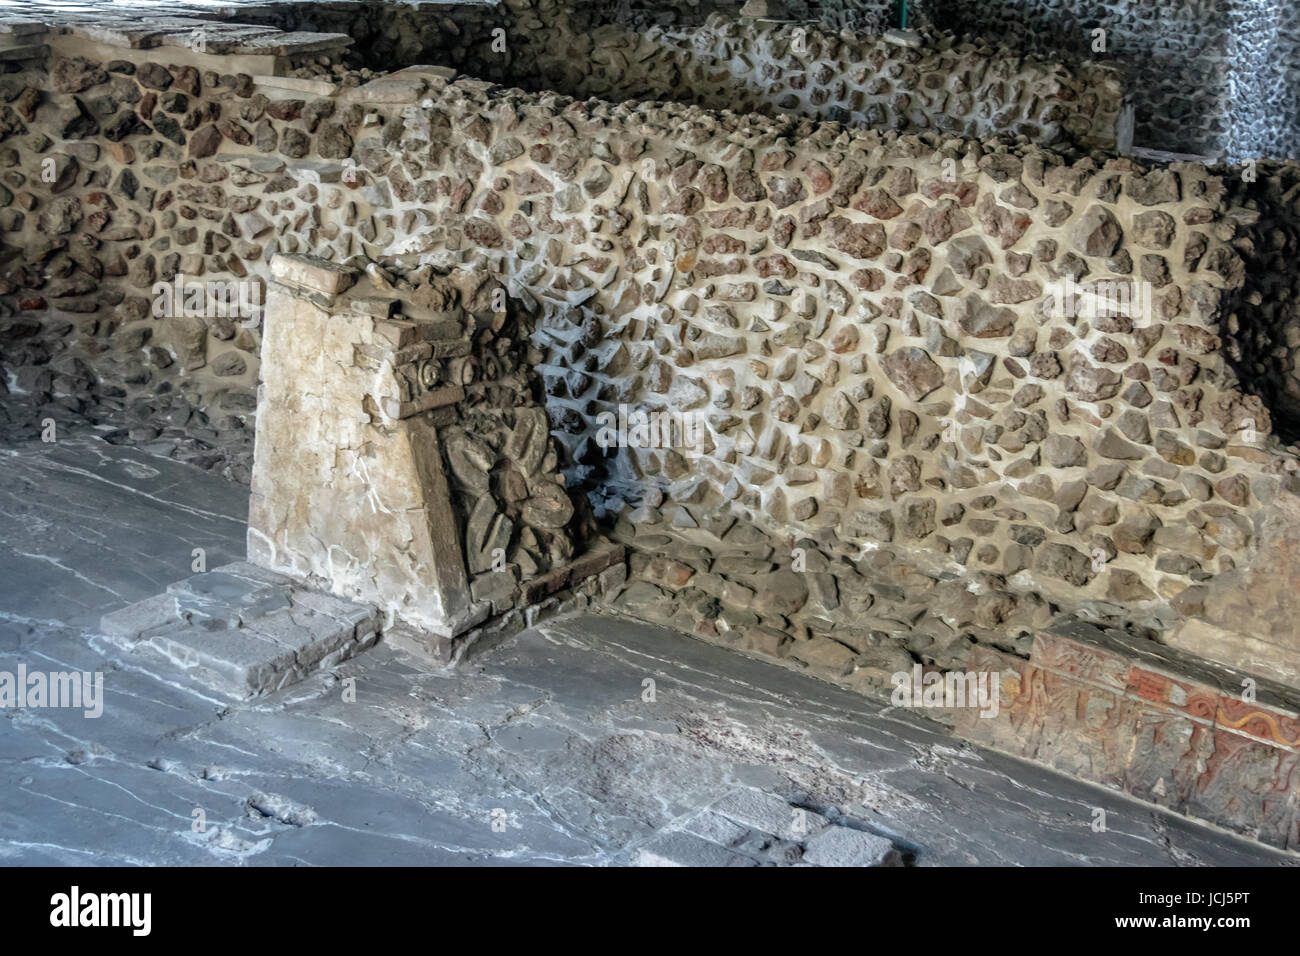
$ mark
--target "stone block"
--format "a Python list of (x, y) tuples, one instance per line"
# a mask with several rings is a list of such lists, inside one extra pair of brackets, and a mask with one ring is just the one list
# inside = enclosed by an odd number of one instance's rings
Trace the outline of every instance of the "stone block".
[(707, 841), (728, 848), (736, 848), (751, 836), (752, 831), (722, 815), (709, 811), (704, 811), (691, 817), (680, 826), (682, 830)]
[[(470, 588), (436, 425), (414, 415), (387, 422), (364, 412), (368, 404), (415, 407), (433, 393), (414, 382), (419, 342), (403, 346), (378, 333), (374, 317), (351, 309), (348, 297), (327, 308), (273, 288), (268, 298), (262, 344), (262, 374), (248, 534), (250, 558), (278, 572), (324, 580), (335, 594), (381, 607), (436, 635), (451, 637), (473, 625), (477, 615), (491, 613), (491, 605), (471, 606)], [(277, 256), (281, 276), (336, 292), (349, 288), (353, 273), (308, 257)], [(367, 275), (354, 296), (368, 302), (382, 295), (383, 285)], [(412, 368), (408, 379), (399, 369)]]
[(658, 835), (637, 851), (636, 862), (638, 866), (664, 867), (750, 867), (759, 865), (757, 861), (684, 831), (673, 831)]
[(271, 261), (271, 274), (274, 279), (289, 285), (319, 292), (329, 295), (336, 295), (350, 288), (356, 281), (356, 270), (314, 256), (295, 254), (279, 254)]
[(264, 694), (293, 684), (317, 669), (334, 665), (375, 642), (381, 618), (373, 606), (360, 605), (297, 585), (278, 574), (240, 561), (171, 584), (166, 592), (105, 616), (101, 623), (104, 634), (123, 651), (174, 666), (214, 691), (241, 698)]
[(626, 547), (621, 545), (612, 545), (604, 547), (600, 547), (574, 560), (570, 565), (570, 582), (576, 583), (598, 574), (613, 566), (626, 560)]
[(104, 615), (99, 623), (101, 632), (113, 639), (126, 643), (133, 642), (154, 629), (172, 626), (176, 620), (176, 607), (174, 598), (167, 594), (160, 594)]
[(902, 865), (901, 854), (888, 839), (861, 831), (839, 826), (832, 826), (807, 841), (802, 861), (818, 866), (855, 867), (893, 867)]
[(920, 34), (915, 30), (894, 28), (886, 31), (884, 35), (885, 40), (891, 44), (914, 49), (922, 46), (922, 39)]
[(523, 604), (528, 605), (535, 604), (547, 596), (563, 589), (569, 582), (570, 572), (568, 568), (561, 568), (542, 575), (524, 583), (521, 589)]
[(711, 805), (710, 810), (746, 827), (790, 841), (800, 842), (824, 830), (829, 825), (824, 817), (813, 811), (797, 807), (775, 794), (751, 788), (737, 788)]

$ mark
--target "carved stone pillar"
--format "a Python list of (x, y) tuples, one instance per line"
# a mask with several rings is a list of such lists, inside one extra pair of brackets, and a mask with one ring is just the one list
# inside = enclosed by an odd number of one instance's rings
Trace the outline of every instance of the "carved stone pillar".
[(472, 603), (457, 522), (449, 495), (437, 429), (422, 413), (461, 400), (463, 388), (443, 383), (447, 365), (470, 351), (457, 314), (417, 323), (396, 317), (399, 305), (391, 290), (377, 290), (366, 276), (315, 258), (281, 255), (274, 260), (266, 307), (248, 535), (248, 559), (258, 565), (315, 582), (336, 594), (369, 603), (420, 628), (450, 638), (483, 619), (490, 608)]

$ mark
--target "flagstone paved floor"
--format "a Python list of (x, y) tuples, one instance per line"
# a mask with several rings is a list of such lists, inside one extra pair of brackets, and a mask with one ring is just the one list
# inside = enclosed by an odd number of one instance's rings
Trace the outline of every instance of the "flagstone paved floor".
[[(104, 674), (104, 713), (97, 720), (70, 709), (0, 708), (0, 863), (17, 864), (140, 864), (321, 865), (348, 864), (601, 865), (678, 862), (736, 865), (772, 863), (1296, 865), (1294, 858), (1140, 805), (1114, 793), (959, 743), (923, 718), (661, 628), (595, 615), (560, 618), (518, 635), (448, 673), (423, 656), (412, 635), (392, 635), (359, 657), (288, 690), (244, 704), (218, 699), (173, 673), (149, 671), (94, 635), (99, 616), (189, 575), (195, 547), (204, 549), (208, 568), (242, 558), (246, 490), (188, 466), (89, 438), (0, 446), (0, 671), (98, 671)], [(1091, 829), (1098, 807), (1106, 812), (1106, 832)]]

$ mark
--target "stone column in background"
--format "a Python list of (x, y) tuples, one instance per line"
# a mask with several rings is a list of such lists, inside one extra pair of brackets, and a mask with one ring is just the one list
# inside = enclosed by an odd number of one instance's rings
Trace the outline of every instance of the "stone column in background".
[(482, 619), (488, 607), (472, 605), (456, 519), (451, 506), (437, 431), (420, 413), (461, 399), (463, 391), (459, 385), (422, 387), (421, 368), (439, 348), (461, 344), (458, 339), (439, 344), (419, 339), (416, 324), (396, 317), (399, 303), (355, 271), (312, 257), (283, 255), (273, 259), (265, 314), (248, 539), (248, 561), (322, 585), (338, 595), (370, 603), (418, 627), (449, 639)]

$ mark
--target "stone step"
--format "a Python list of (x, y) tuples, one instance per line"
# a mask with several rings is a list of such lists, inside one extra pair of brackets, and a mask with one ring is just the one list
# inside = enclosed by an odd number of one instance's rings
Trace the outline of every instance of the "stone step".
[(237, 562), (172, 583), (166, 592), (103, 616), (100, 630), (115, 647), (150, 662), (178, 668), (211, 690), (241, 699), (261, 695), (294, 684), (317, 670), (334, 666), (376, 642), (380, 623), (378, 612), (371, 606), (354, 603), (306, 587), (285, 576), (245, 562)]
[(1280, 848), (1300, 851), (1300, 817), (1296, 805), (1300, 780), (1300, 704), (1296, 690), (1201, 660), (1166, 646), (1075, 619), (1061, 622), (1035, 634), (1029, 661), (981, 645), (970, 649), (966, 672), (1001, 674), (998, 708), (957, 708), (954, 730), (968, 740), (1072, 774)]

